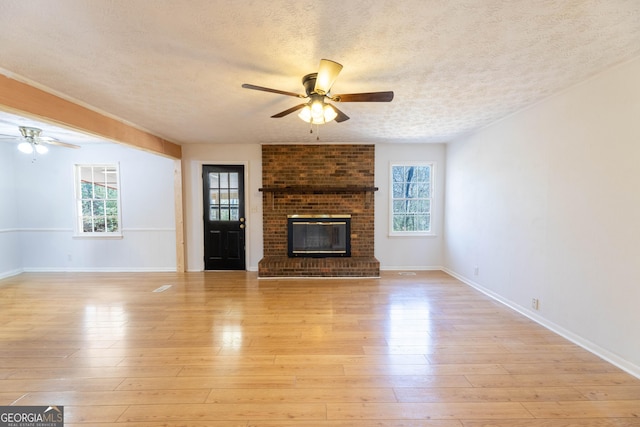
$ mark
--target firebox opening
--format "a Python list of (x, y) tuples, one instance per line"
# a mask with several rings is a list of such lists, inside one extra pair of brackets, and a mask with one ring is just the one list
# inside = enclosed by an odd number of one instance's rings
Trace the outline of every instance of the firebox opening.
[(288, 215), (288, 257), (351, 257), (350, 232), (351, 215)]

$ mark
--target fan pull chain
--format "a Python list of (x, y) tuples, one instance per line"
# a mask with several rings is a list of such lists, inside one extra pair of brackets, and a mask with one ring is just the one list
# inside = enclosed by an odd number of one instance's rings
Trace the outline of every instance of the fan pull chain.
[[(319, 129), (320, 129), (318, 124), (316, 124), (316, 141), (319, 141)], [(310, 134), (313, 134), (313, 123), (310, 123)]]

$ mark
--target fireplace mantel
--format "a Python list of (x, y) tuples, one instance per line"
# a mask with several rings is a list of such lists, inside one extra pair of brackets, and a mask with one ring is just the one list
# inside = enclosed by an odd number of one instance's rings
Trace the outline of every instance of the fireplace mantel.
[(378, 187), (360, 186), (326, 186), (304, 185), (299, 186), (279, 186), (259, 188), (259, 191), (267, 193), (301, 194), (331, 194), (354, 193), (362, 193), (378, 191)]

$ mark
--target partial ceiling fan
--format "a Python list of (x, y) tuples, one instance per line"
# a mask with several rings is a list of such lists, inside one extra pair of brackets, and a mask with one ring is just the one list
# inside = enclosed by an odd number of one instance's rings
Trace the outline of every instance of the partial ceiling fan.
[(35, 153), (42, 154), (46, 153), (48, 149), (47, 145), (59, 146), (69, 148), (81, 148), (77, 145), (71, 144), (59, 141), (53, 138), (41, 136), (42, 130), (34, 127), (20, 126), (19, 129), (21, 136), (0, 135), (0, 141), (15, 142), (19, 142), (18, 147), (19, 150), (27, 154)]
[(332, 86), (343, 67), (341, 64), (327, 59), (322, 59), (317, 73), (306, 74), (302, 80), (306, 95), (248, 84), (242, 84), (243, 88), (268, 92), (300, 98), (309, 98), (308, 102), (300, 104), (271, 116), (273, 118), (281, 118), (301, 109), (298, 115), (304, 121), (313, 124), (323, 124), (334, 120), (339, 123), (348, 120), (349, 117), (333, 105), (326, 102), (328, 100), (336, 102), (390, 102), (394, 96), (393, 91), (330, 95), (330, 92)]

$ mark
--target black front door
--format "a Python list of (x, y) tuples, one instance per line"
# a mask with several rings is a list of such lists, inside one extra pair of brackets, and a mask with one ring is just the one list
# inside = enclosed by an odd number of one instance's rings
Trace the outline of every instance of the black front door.
[(245, 226), (244, 187), (244, 165), (203, 165), (204, 215), (204, 254), (205, 270), (245, 270), (246, 266), (245, 257)]

